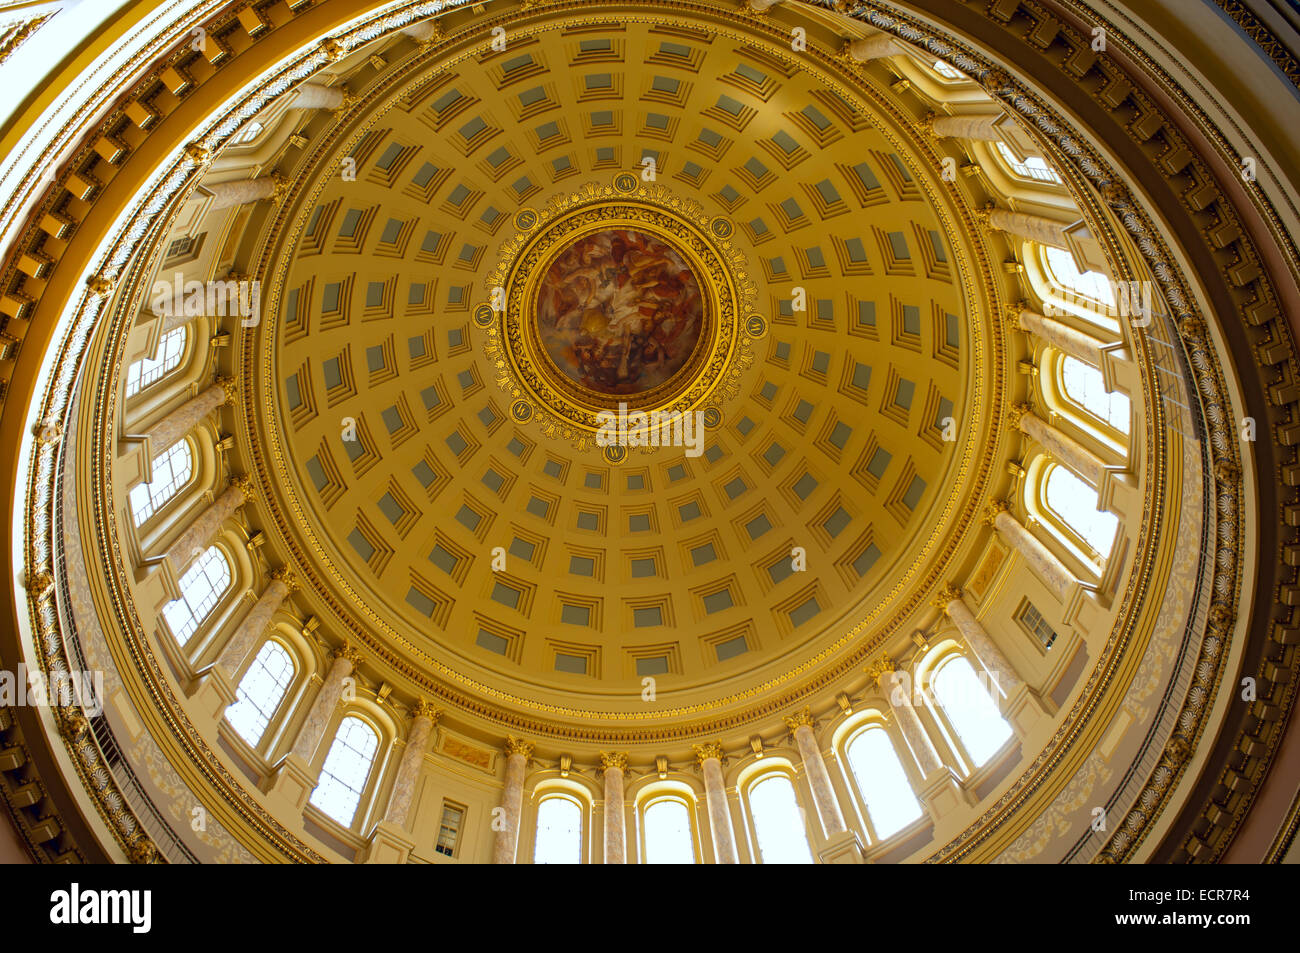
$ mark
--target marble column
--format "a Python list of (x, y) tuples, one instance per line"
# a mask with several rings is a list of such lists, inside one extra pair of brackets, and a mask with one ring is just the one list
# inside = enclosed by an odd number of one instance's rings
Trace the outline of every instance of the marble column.
[[(869, 673), (877, 683), (887, 705), (923, 776), (927, 777), (942, 767), (942, 763), (934, 746), (912, 703), (913, 692), (909, 681), (903, 680), (897, 692), (895, 688), (895, 666), (893, 660), (884, 657), (869, 668)], [(906, 694), (905, 698), (900, 701), (899, 694)]]
[(1002, 141), (1000, 126), (1006, 119), (1006, 113), (981, 115), (931, 115), (928, 119), (929, 128), (936, 137), (991, 142)]
[(879, 59), (891, 57), (903, 53), (903, 49), (897, 40), (885, 33), (880, 33), (874, 35), (854, 40), (845, 44), (844, 53), (855, 62), (867, 62)]
[(990, 206), (980, 211), (979, 218), (987, 226), (1028, 240), (1063, 249), (1068, 249), (1067, 232), (1068, 226), (1048, 218), (1001, 208)]
[(414, 23), (402, 28), (399, 32), (412, 38), (418, 43), (425, 44), (435, 42), (443, 37), (442, 31), (435, 20), (430, 19)]
[(824, 758), (815, 738), (813, 717), (810, 708), (806, 707), (794, 716), (785, 716), (784, 720), (792, 734), (800, 754), (816, 808), (824, 830), (827, 836), (844, 833), (847, 829), (842, 813), (838, 804)]
[(720, 864), (738, 864), (738, 858), (730, 814), (728, 806), (722, 769), (723, 750), (720, 742), (692, 745), (705, 781), (706, 805), (710, 820), (710, 826), (716, 862)]
[(289, 595), (297, 589), (297, 582), (292, 572), (282, 567), (271, 572), (269, 582), (262, 595), (244, 618), (224, 648), (216, 664), (227, 675), (232, 677), (237, 673), (244, 660), (262, 639), (272, 619)]
[(1019, 553), (1059, 600), (1065, 602), (1069, 599), (1070, 589), (1078, 582), (1068, 568), (1021, 523), (1011, 515), (1009, 501), (1000, 500), (992, 502), (986, 521), (992, 525), (1006, 542)]
[(200, 707), (212, 713), (214, 725), (221, 721), (225, 711), (237, 698), (237, 685), (235, 677), (246, 658), (263, 639), (272, 619), (292, 591), (297, 588), (296, 578), (284, 567), (271, 571), (268, 584), (262, 595), (241, 621), (215, 663), (196, 687), (195, 693)]
[(496, 833), (493, 855), (493, 864), (515, 864), (521, 819), (523, 788), (526, 767), (534, 749), (533, 743), (508, 736), (504, 749), (506, 756), (504, 784), (499, 807), (500, 812), (500, 824), (495, 827)]
[(405, 827), (413, 803), (416, 784), (434, 726), (440, 714), (427, 700), (420, 699), (412, 711), (413, 719), (404, 750), (397, 771), (384, 820), (397, 827)]
[(319, 779), (319, 772), (312, 767), (312, 761), (324, 735), (327, 726), (344, 693), (346, 680), (360, 665), (361, 654), (346, 641), (331, 653), (333, 661), (315, 698), (305, 720), (299, 729), (290, 753), (282, 761), (275, 774), (268, 794), (285, 805), (285, 810), (300, 813), (304, 808)]
[(1062, 432), (1035, 415), (1027, 404), (1017, 403), (1012, 408), (1011, 421), (1024, 434), (1037, 442), (1055, 459), (1069, 468), (1096, 488), (1102, 487), (1106, 465), (1099, 456), (1070, 436)]
[(285, 184), (278, 175), (272, 175), (249, 179), (205, 185), (201, 187), (213, 196), (209, 211), (223, 210), (263, 200), (276, 199), (282, 194)]
[(164, 417), (147, 430), (145, 434), (149, 442), (150, 452), (157, 455), (187, 434), (210, 413), (224, 404), (233, 400), (235, 395), (235, 382), (229, 378), (217, 378), (215, 383)]
[(220, 496), (192, 521), (167, 550), (164, 556), (170, 563), (177, 577), (181, 576), (197, 556), (207, 549), (219, 532), (222, 526), (236, 511), (253, 497), (253, 484), (247, 476), (237, 476), (232, 478), (229, 486)]
[(1027, 309), (1020, 305), (1010, 309), (1008, 315), (1012, 322), (1012, 327), (1022, 330), (1039, 338), (1051, 346), (1083, 362), (1099, 368), (1103, 359), (1102, 342), (1062, 322)]
[(895, 662), (885, 655), (867, 667), (868, 674), (878, 685), (886, 706), (913, 757), (922, 779), (917, 795), (937, 825), (967, 803), (957, 778), (949, 768), (943, 764), (916, 709), (914, 702), (915, 693), (909, 680), (903, 679), (898, 687), (906, 691), (895, 691)]
[(328, 86), (317, 83), (308, 82), (301, 84), (294, 89), (295, 95), (289, 107), (293, 109), (324, 109), (335, 110), (343, 107), (350, 97), (345, 87), (339, 86)]
[(950, 585), (940, 591), (934, 601), (936, 606), (949, 617), (986, 671), (995, 679), (997, 689), (1001, 695), (1008, 696), (1024, 684), (1018, 673), (1002, 651), (991, 639), (964, 599), (961, 588)]
[(306, 719), (299, 730), (291, 753), (310, 765), (321, 742), (327, 726), (344, 693), (346, 680), (359, 666), (361, 659), (360, 653), (347, 642), (330, 653), (333, 661)]
[(601, 754), (600, 759), (604, 783), (604, 864), (626, 864), (626, 831), (624, 801), (624, 777), (628, 764), (628, 756), (624, 753)]

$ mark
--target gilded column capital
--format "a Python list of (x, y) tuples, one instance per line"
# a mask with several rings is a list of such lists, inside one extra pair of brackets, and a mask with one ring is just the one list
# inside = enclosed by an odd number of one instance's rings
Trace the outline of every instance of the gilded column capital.
[(233, 404), (237, 398), (238, 392), (238, 386), (235, 378), (228, 376), (220, 375), (215, 377), (213, 383), (217, 386), (221, 387), (225, 395), (225, 402)]
[(509, 734), (503, 747), (504, 752), (507, 756), (522, 755), (526, 760), (531, 759), (535, 746), (533, 743), (522, 739), (518, 739)]
[(333, 113), (336, 116), (342, 115), (360, 101), (360, 96), (350, 91), (346, 85), (337, 87), (341, 94), (342, 98), (340, 104), (334, 108)]
[(1006, 306), (1004, 313), (1004, 320), (1009, 331), (1015, 332), (1024, 330), (1021, 320), (1021, 314), (1028, 309), (1027, 301), (1019, 300)]
[(629, 761), (627, 753), (610, 753), (600, 752), (600, 764), (602, 771), (606, 771), (612, 768), (616, 768), (622, 772), (627, 772)]
[(320, 45), (320, 50), (326, 58), (327, 62), (333, 63), (337, 62), (346, 55), (346, 51), (341, 43), (336, 39), (331, 37), (323, 41)]
[(929, 111), (919, 120), (918, 127), (931, 137), (936, 136), (934, 124), (939, 117), (939, 114), (933, 111)]
[(333, 659), (345, 659), (350, 663), (352, 671), (357, 671), (362, 661), (362, 656), (359, 650), (350, 643), (346, 641), (340, 645), (336, 647), (331, 651), (330, 656)]
[(428, 718), (433, 725), (437, 723), (442, 712), (426, 699), (420, 697), (410, 711), (413, 719)]
[(289, 187), (289, 181), (277, 172), (273, 172), (269, 177), (272, 181), (273, 185), (273, 192), (271, 198), (272, 203), (277, 206), (281, 204), (287, 195)]
[(1011, 510), (1011, 504), (1006, 499), (996, 499), (991, 501), (986, 511), (985, 520), (986, 525), (994, 525), (999, 514), (1004, 513), (1009, 513)]
[(974, 212), (975, 217), (980, 226), (986, 229), (993, 227), (991, 219), (993, 213), (997, 208), (994, 202), (989, 202), (984, 205), (976, 208)]
[(1007, 419), (1013, 427), (1020, 428), (1024, 417), (1028, 414), (1034, 413), (1032, 407), (1028, 402), (1018, 401), (1011, 405), (1007, 415)]
[(787, 715), (782, 718), (784, 722), (792, 733), (796, 731), (799, 727), (805, 726), (811, 728), (815, 727), (815, 720), (808, 705), (793, 715)]
[(871, 680), (878, 684), (887, 674), (892, 673), (896, 670), (896, 665), (894, 660), (888, 655), (884, 655), (874, 660), (867, 666), (866, 671)]
[(932, 604), (946, 613), (948, 606), (962, 597), (962, 592), (961, 588), (951, 583), (948, 583), (936, 593), (932, 600)]
[(240, 491), (243, 497), (243, 502), (251, 502), (255, 496), (255, 488), (253, 482), (249, 476), (245, 474), (239, 474), (231, 477), (229, 482), (231, 487)]
[(274, 581), (282, 583), (291, 594), (299, 589), (299, 583), (295, 573), (285, 565), (272, 570), (268, 576)]
[(721, 763), (725, 761), (725, 755), (722, 744), (719, 741), (691, 745), (698, 763), (702, 767), (705, 761), (711, 759), (715, 759)]
[(213, 156), (211, 150), (200, 143), (188, 143), (184, 148), (184, 155), (192, 162), (201, 167), (207, 166), (212, 160)]

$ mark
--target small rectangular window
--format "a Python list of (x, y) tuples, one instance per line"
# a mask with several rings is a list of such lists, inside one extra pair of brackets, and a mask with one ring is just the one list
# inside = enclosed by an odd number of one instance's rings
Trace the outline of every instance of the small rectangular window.
[(1026, 600), (1022, 604), (1017, 614), (1017, 621), (1032, 635), (1036, 638), (1042, 649), (1046, 651), (1051, 648), (1058, 635), (1044, 619), (1033, 604)]
[(450, 857), (455, 855), (457, 845), (466, 810), (463, 806), (444, 801), (438, 836), (435, 850), (439, 853)]

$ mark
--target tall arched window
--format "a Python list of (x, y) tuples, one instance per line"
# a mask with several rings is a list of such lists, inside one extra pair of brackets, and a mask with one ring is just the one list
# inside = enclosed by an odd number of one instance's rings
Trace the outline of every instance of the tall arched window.
[(986, 684), (979, 679), (969, 661), (961, 655), (953, 654), (942, 662), (933, 677), (932, 685), (935, 698), (976, 767), (984, 764), (1002, 747), (1012, 734), (1010, 726), (1002, 717)]
[(807, 839), (805, 826), (794, 788), (789, 778), (783, 774), (772, 773), (754, 783), (748, 790), (748, 799), (762, 864), (792, 864), (813, 862)]
[(847, 762), (863, 798), (875, 835), (881, 839), (887, 838), (922, 816), (922, 808), (913, 791), (901, 762), (887, 732), (881, 726), (873, 725), (855, 735), (846, 747)]
[(189, 440), (181, 439), (152, 458), (152, 482), (138, 484), (132, 488), (129, 496), (132, 513), (136, 526), (141, 526), (163, 505), (174, 496), (192, 478), (194, 459)]
[(1120, 434), (1128, 436), (1131, 425), (1131, 405), (1128, 397), (1118, 392), (1107, 393), (1101, 371), (1071, 356), (1065, 356), (1061, 363), (1061, 390), (1064, 397), (1085, 413)]
[(538, 806), (537, 823), (533, 862), (537, 864), (577, 864), (581, 862), (583, 831), (583, 807), (575, 798), (564, 794), (550, 794), (542, 798)]
[(1071, 253), (1063, 249), (1044, 245), (1044, 254), (1050, 277), (1057, 285), (1066, 290), (1112, 307), (1115, 305), (1115, 297), (1111, 282), (1107, 276), (1099, 272), (1091, 271), (1083, 272), (1079, 270)]
[(231, 567), (224, 553), (217, 546), (210, 546), (195, 561), (179, 580), (180, 598), (169, 603), (164, 609), (164, 616), (178, 642), (185, 644), (218, 602), (231, 581)]
[(1047, 183), (1062, 184), (1059, 176), (1043, 158), (1038, 156), (1026, 156), (1022, 161), (1004, 142), (997, 142), (996, 147), (1001, 157), (1014, 174), (1021, 177)]
[(689, 808), (683, 800), (673, 797), (663, 797), (653, 801), (645, 808), (643, 816), (643, 832), (646, 864), (691, 864), (696, 862), (693, 834)]
[(184, 353), (188, 332), (187, 327), (181, 326), (167, 332), (163, 335), (153, 356), (141, 359), (129, 365), (126, 381), (126, 396), (131, 397), (158, 381), (178, 366)]
[(1047, 506), (1058, 519), (1074, 532), (1103, 560), (1109, 556), (1119, 521), (1114, 514), (1097, 509), (1099, 498), (1096, 490), (1065, 467), (1053, 464), (1046, 473), (1043, 499)]
[(294, 665), (292, 657), (282, 644), (273, 639), (265, 643), (239, 683), (236, 702), (226, 712), (227, 721), (245, 741), (254, 746), (259, 744), (271, 718), (282, 702), (294, 673)]
[(379, 743), (378, 734), (363, 720), (355, 716), (347, 716), (341, 721), (322, 768), (320, 780), (309, 801), (328, 816), (345, 826), (351, 826), (369, 775)]

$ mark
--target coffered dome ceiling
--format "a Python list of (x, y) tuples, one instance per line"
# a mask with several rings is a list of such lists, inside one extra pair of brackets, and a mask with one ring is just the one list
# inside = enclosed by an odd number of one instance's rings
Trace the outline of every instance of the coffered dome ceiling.
[[(1008, 360), (988, 297), (995, 281), (968, 208), (943, 181), (932, 145), (850, 61), (793, 53), (783, 30), (695, 9), (674, 20), (568, 13), (517, 29), (499, 53), (474, 42), (436, 41), (308, 143), (309, 163), (268, 225), (256, 269), (267, 268), (266, 322), (246, 338), (238, 374), (254, 392), (241, 426), (315, 612), (376, 649), (394, 666), (493, 703), (585, 720), (659, 722), (757, 701), (792, 681), (849, 670), (944, 576), (986, 496)], [(685, 255), (703, 303), (674, 376), (644, 398), (649, 367), (625, 364), (656, 339), (646, 332), (628, 346), (588, 304), (539, 305), (588, 280), (565, 272), (561, 253), (589, 234), (570, 270), (621, 265), (595, 244), (623, 246), (639, 235), (641, 260)], [(595, 441), (593, 414), (622, 400), (644, 410), (707, 411), (700, 446), (630, 448), (615, 462)], [(572, 355), (575, 339), (610, 354), (605, 373)], [(658, 705), (636, 704), (646, 675), (658, 678)], [(658, 336), (691, 318), (655, 317)], [(496, 287), (507, 296), (505, 315), (491, 311)]]

